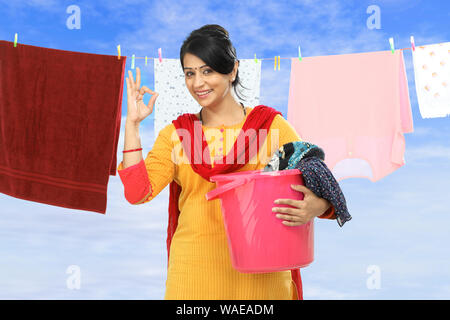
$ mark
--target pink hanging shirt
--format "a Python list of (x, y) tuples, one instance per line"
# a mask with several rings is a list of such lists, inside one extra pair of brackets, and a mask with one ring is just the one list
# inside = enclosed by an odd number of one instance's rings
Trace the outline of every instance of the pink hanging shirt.
[(287, 119), (294, 126), (301, 138), (321, 147), (325, 153), (325, 162), (338, 181), (351, 177), (368, 178), (374, 183), (404, 165), (405, 138), (403, 134), (413, 132), (413, 124), (403, 54), (402, 50), (396, 50), (394, 54), (390, 51), (311, 57), (303, 58), (301, 62), (296, 58), (292, 58), (288, 111)]

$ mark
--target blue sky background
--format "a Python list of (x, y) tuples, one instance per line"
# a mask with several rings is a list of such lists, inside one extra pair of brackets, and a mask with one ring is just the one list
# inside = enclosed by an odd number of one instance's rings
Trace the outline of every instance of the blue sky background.
[[(228, 30), (239, 59), (259, 58), (295, 57), (300, 44), (303, 57), (389, 50), (389, 36), (394, 38), (396, 48), (410, 47), (410, 35), (415, 37), (416, 46), (450, 41), (450, 2), (425, 0), (323, 1), (302, 0), (296, 1), (145, 1), (135, 0), (67, 1), (45, 0), (11, 1), (0, 0), (0, 39), (12, 42), (17, 31), (20, 43), (64, 50), (113, 55), (117, 54), (116, 46), (120, 43), (123, 55), (158, 57), (158, 48), (162, 48), (163, 57), (178, 58), (181, 44), (190, 31), (209, 23), (218, 23)], [(352, 178), (339, 181), (353, 219), (340, 229), (335, 221), (315, 220), (315, 261), (302, 271), (304, 299), (450, 299), (450, 218), (448, 204), (450, 184), (450, 118), (422, 119), (418, 109), (411, 50), (404, 50), (415, 131), (406, 135), (405, 166), (375, 183), (363, 178)], [(166, 242), (168, 187), (154, 200), (144, 205), (132, 206), (125, 200), (119, 176), (111, 176), (108, 187), (108, 203), (106, 215), (85, 211), (62, 208), (23, 200), (0, 194), (0, 299), (160, 299), (164, 297), (167, 263)], [(281, 59), (281, 70), (273, 71), (273, 60), (262, 61), (261, 103), (276, 108), (286, 117), (289, 88), (290, 60)], [(152, 115), (141, 124), (141, 136), (144, 157), (151, 149), (155, 138)], [(81, 30), (66, 28), (67, 7), (74, 4), (81, 8)], [(381, 29), (368, 29), (366, 23), (369, 16), (366, 12), (368, 5), (379, 5), (381, 14)], [(154, 89), (153, 60), (146, 67), (143, 60), (137, 60), (135, 65), (144, 70), (143, 84)], [(80, 267), (80, 289), (69, 289), (66, 282), (71, 275), (66, 272), (71, 264)], [(126, 90), (123, 97), (121, 134), (118, 149), (118, 161), (122, 161), (123, 138), (126, 110)], [(372, 266), (379, 271), (379, 287), (374, 289), (366, 284), (374, 276)], [(132, 62), (130, 57), (126, 65), (129, 71)]]

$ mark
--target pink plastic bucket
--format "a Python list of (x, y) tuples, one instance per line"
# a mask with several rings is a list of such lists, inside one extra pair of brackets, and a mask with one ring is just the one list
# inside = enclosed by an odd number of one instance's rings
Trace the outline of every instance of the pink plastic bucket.
[(304, 185), (302, 175), (298, 169), (291, 169), (271, 172), (264, 172), (263, 170), (247, 171), (229, 174), (223, 174), (212, 176), (210, 180), (216, 182), (217, 188), (205, 194), (208, 201), (220, 198), (232, 264), (235, 269), (244, 273), (253, 273), (272, 272), (286, 270), (308, 266), (314, 260), (314, 225), (312, 220), (303, 225), (293, 227), (282, 224), (283, 220), (275, 217), (277, 213), (272, 211), (272, 207), (292, 207), (284, 204), (274, 204), (275, 199), (290, 199), (303, 200), (304, 194), (291, 188), (290, 184), (297, 184)]

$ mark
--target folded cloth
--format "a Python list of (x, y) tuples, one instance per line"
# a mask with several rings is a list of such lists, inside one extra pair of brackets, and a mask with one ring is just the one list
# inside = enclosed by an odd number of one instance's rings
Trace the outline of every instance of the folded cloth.
[(90, 54), (52, 49), (20, 44), (15, 47), (12, 42), (0, 41), (0, 192), (18, 198), (63, 207), (105, 213), (109, 175), (116, 175), (116, 155), (120, 129), (122, 93), (126, 58), (109, 55)]
[(303, 141), (294, 141), (281, 146), (274, 154), (269, 162), (262, 171), (276, 171), (288, 169), (299, 169), (301, 173), (306, 187), (312, 191), (318, 197), (326, 199), (334, 206), (335, 210), (336, 219), (340, 227), (352, 218), (348, 211), (344, 195), (338, 183), (329, 169), (323, 161), (325, 158), (325, 153), (321, 148), (313, 144)]

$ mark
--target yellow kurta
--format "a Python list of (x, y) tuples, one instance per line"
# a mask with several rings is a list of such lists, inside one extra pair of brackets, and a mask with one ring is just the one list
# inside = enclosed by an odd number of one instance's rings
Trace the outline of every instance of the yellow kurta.
[[(225, 228), (219, 199), (207, 201), (204, 195), (215, 188), (215, 183), (208, 181), (193, 171), (182, 148), (173, 124), (171, 123), (160, 131), (152, 149), (144, 160), (152, 189), (151, 195), (144, 198), (136, 204), (149, 202), (174, 179), (182, 188), (179, 200), (180, 214), (176, 231), (172, 239), (166, 286), (165, 299), (198, 299), (203, 300), (212, 299), (216, 300), (229, 299), (297, 299), (295, 284), (291, 278), (291, 271), (255, 274), (239, 272), (232, 267)], [(238, 171), (258, 170), (264, 168), (273, 154), (280, 146), (293, 141), (301, 140), (293, 127), (281, 115), (276, 115), (267, 134), (267, 139), (257, 155)], [(203, 126), (203, 130), (208, 143), (212, 164), (215, 156), (221, 157), (230, 151), (248, 115), (254, 108), (246, 108), (247, 116), (241, 123), (231, 126), (211, 127)], [(120, 163), (118, 170), (122, 169), (124, 164)]]

